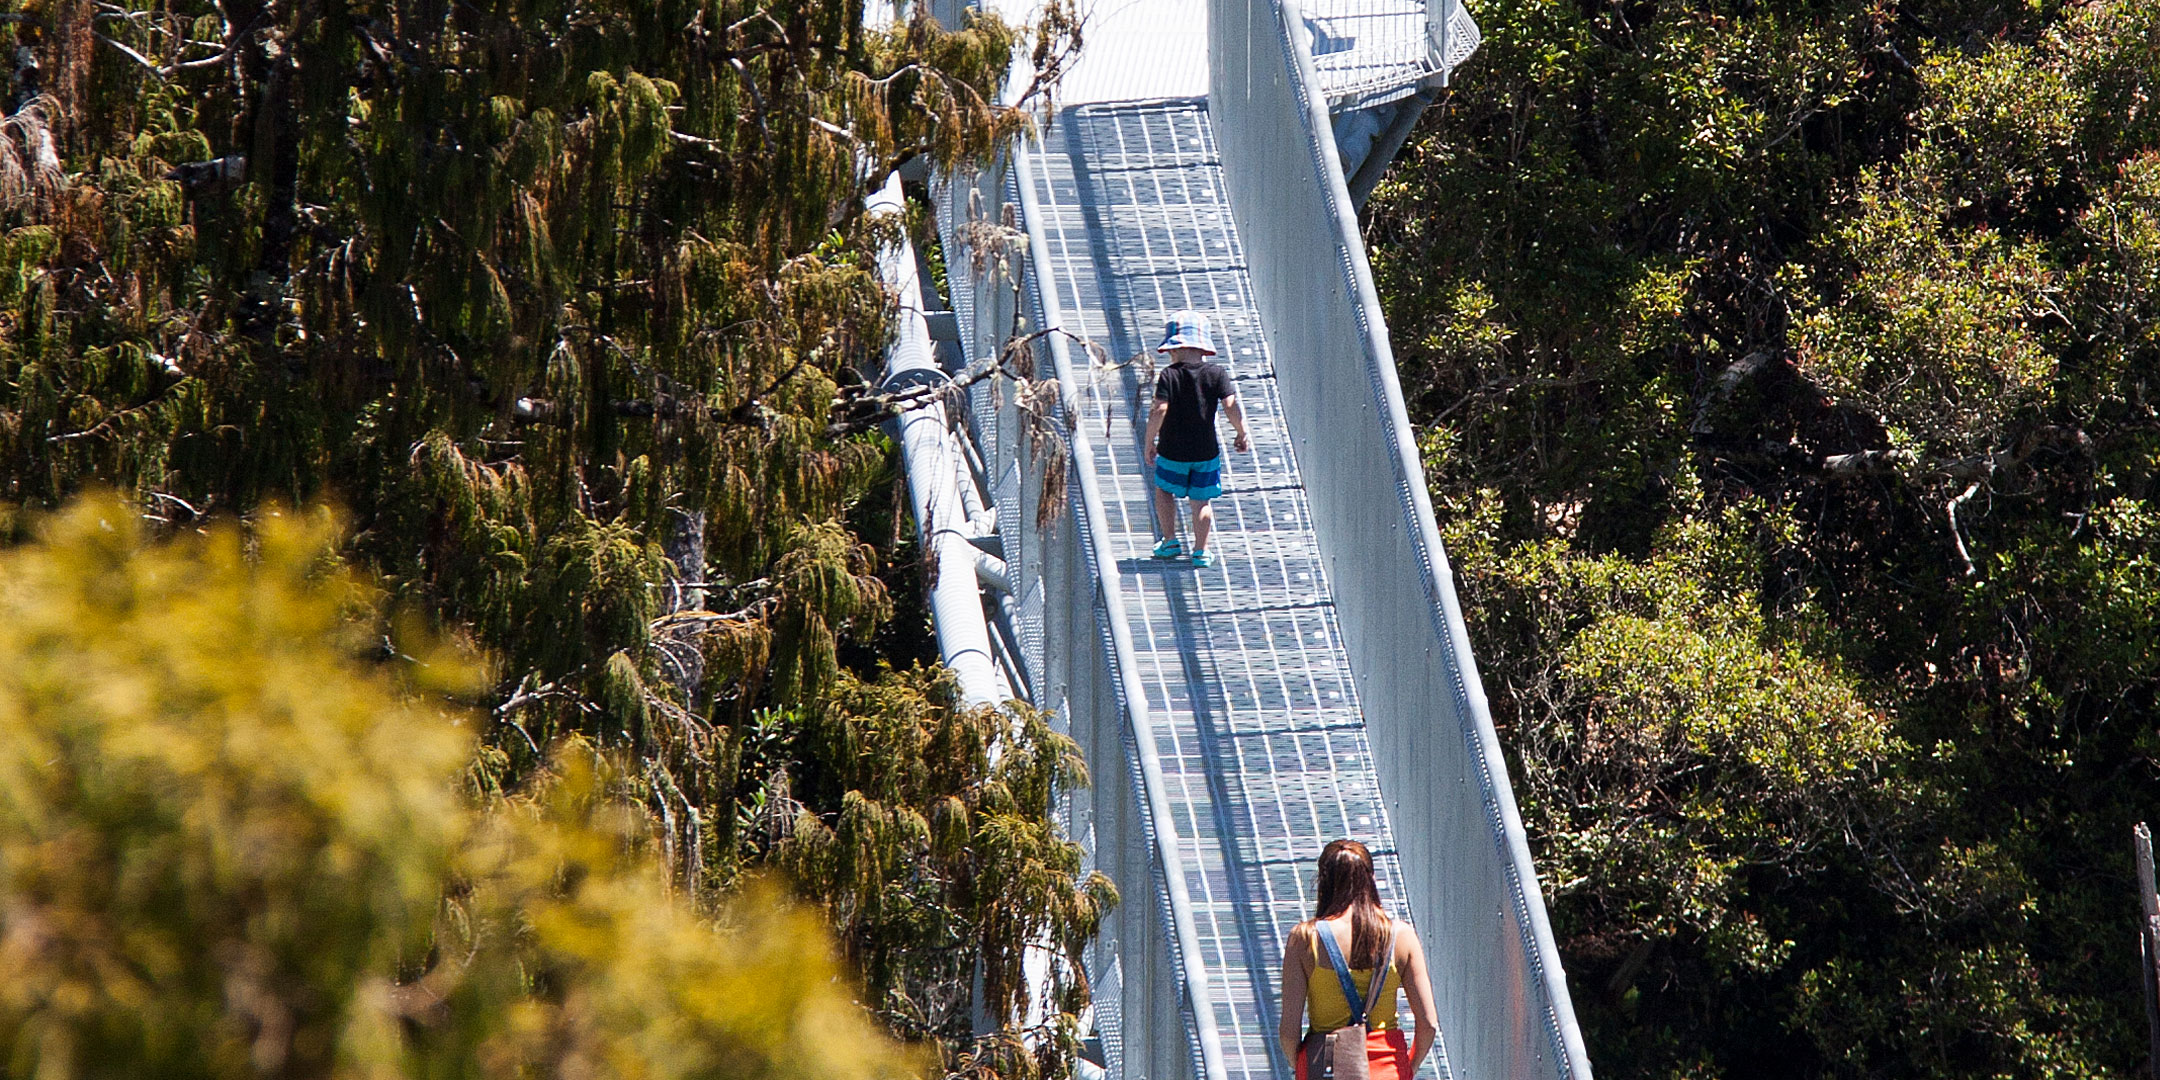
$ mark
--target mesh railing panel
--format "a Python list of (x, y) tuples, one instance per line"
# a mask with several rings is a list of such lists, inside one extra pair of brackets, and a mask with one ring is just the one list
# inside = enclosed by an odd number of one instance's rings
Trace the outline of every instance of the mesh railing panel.
[(1319, 85), (1333, 111), (1370, 106), (1411, 93), (1427, 80), (1451, 71), (1474, 51), (1480, 40), (1475, 22), (1458, 0), (1314, 0), (1303, 7), (1302, 19)]
[(1305, 22), (1286, 0), (1210, 0), (1211, 109), (1221, 136), (1224, 169), (1287, 412), (1321, 538), (1407, 878), (1411, 910), (1427, 945), (1451, 1067), (1465, 1077), (1587, 1077), (1588, 1069), (1522, 831), (1430, 508), (1387, 337), (1330, 130), (1324, 96), (1332, 93), (1302, 49)]

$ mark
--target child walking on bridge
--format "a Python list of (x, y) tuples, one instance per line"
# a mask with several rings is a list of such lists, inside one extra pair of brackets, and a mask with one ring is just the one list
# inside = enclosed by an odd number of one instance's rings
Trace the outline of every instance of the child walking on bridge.
[(1185, 497), (1194, 503), (1191, 565), (1203, 569), (1213, 565), (1208, 545), (1214, 523), (1210, 501), (1221, 494), (1221, 450), (1214, 421), (1219, 403), (1236, 430), (1234, 449), (1249, 453), (1251, 446), (1244, 416), (1227, 370), (1205, 359), (1215, 354), (1207, 315), (1183, 309), (1172, 315), (1157, 353), (1168, 353), (1173, 362), (1158, 374), (1143, 445), (1143, 463), (1153, 478), (1156, 519), (1161, 536), (1152, 553), (1155, 558), (1169, 560), (1184, 556), (1176, 499)]

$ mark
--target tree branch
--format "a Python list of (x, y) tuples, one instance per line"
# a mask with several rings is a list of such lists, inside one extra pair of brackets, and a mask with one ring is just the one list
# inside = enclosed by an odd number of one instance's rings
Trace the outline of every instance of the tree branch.
[(1020, 346), (1054, 333), (1064, 334), (1092, 347), (1092, 342), (1059, 328), (1049, 328), (1012, 340), (998, 356), (972, 364), (957, 376), (943, 383), (912, 385), (896, 391), (880, 392), (868, 387), (844, 388), (842, 396), (834, 400), (834, 412), (839, 415), (825, 430), (826, 437), (834, 439), (868, 430), (905, 413), (957, 398), (959, 391), (993, 377), (1001, 375), (1025, 382), (1030, 375), (1016, 370), (1004, 358)]
[(1947, 503), (1946, 510), (1957, 551), (1965, 566), (1965, 572), (1967, 576), (1977, 575), (1977, 569), (1970, 555), (1963, 537), (1958, 517), (1958, 508), (1976, 495), (1982, 486), (1983, 480), (1974, 480), (1962, 493)]

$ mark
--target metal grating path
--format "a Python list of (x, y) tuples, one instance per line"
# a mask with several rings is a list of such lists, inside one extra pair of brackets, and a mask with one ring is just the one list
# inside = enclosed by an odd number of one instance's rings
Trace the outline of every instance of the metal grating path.
[[(1040, 286), (1054, 291), (1068, 330), (1089, 340), (1093, 365), (1080, 422), (1099, 447), (1096, 466), (1142, 682), (1148, 697), (1183, 854), (1229, 1080), (1270, 1080), (1290, 1074), (1274, 1044), (1279, 953), (1289, 927), (1309, 913), (1306, 880), (1321, 845), (1342, 835), (1362, 838), (1374, 849), (1384, 898), (1401, 915), (1400, 868), (1345, 650), (1228, 203), (1207, 108), (1191, 103), (1080, 106), (1062, 113), (1041, 144), (1027, 143), (1051, 265), (1039, 268)], [(1211, 314), (1253, 436), (1252, 454), (1226, 454), (1225, 495), (1216, 501), (1215, 567), (1204, 571), (1147, 557), (1155, 532), (1139, 442), (1154, 340), (1170, 311), (1188, 307)], [(1445, 1049), (1435, 1053), (1425, 1075), (1444, 1074)]]

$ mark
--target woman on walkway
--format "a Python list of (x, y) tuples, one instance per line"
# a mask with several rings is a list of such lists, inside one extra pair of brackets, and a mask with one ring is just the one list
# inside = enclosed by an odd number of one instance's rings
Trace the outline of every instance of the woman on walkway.
[[(1329, 843), (1319, 858), (1316, 917), (1293, 927), (1284, 950), (1279, 1038), (1286, 1058), (1294, 1063), (1297, 1080), (1310, 1080), (1302, 1046), (1307, 1032), (1323, 1034), (1355, 1023), (1354, 1002), (1364, 1006), (1369, 1080), (1410, 1080), (1434, 1044), (1436, 1031), (1433, 995), (1425, 955), (1415, 929), (1388, 916), (1379, 899), (1370, 852), (1361, 842), (1344, 839)], [(1397, 991), (1406, 988), (1415, 1024), (1414, 1044), (1407, 1043), (1397, 1019)], [(1372, 994), (1372, 971), (1386, 958), (1385, 982)]]

